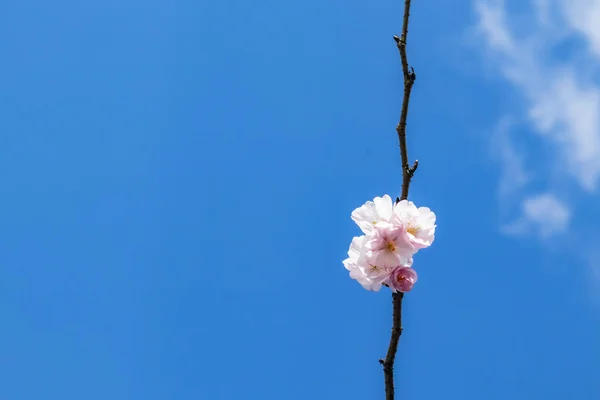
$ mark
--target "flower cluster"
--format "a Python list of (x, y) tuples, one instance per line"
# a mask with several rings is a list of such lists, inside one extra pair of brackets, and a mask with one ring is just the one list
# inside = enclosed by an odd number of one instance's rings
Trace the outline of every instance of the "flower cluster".
[(356, 279), (366, 290), (379, 291), (382, 285), (387, 285), (393, 292), (409, 292), (417, 281), (417, 274), (412, 267), (414, 254), (419, 250), (430, 246), (434, 239), (436, 216), (428, 207), (417, 208), (411, 201), (403, 200), (394, 204), (389, 195), (384, 195), (366, 203), (352, 212), (352, 218), (365, 234), (353, 239), (348, 252), (348, 258), (343, 263), (351, 278)]

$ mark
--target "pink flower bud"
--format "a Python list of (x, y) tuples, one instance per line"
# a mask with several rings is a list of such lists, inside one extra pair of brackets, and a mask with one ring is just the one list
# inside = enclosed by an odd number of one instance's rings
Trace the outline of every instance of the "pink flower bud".
[(417, 274), (415, 270), (409, 267), (399, 266), (394, 269), (390, 275), (388, 284), (392, 291), (397, 292), (407, 292), (411, 291), (418, 278)]

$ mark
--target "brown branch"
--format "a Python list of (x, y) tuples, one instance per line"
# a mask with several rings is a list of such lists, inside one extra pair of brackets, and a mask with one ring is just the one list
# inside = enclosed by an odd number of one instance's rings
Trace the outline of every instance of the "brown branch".
[(402, 186), (401, 200), (407, 199), (410, 183), (413, 175), (418, 167), (418, 159), (411, 168), (409, 165), (406, 141), (406, 124), (409, 105), (412, 88), (416, 79), (416, 75), (413, 68), (409, 69), (407, 60), (406, 49), (406, 41), (408, 18), (411, 0), (405, 0), (405, 10), (403, 32), (401, 37), (394, 36), (394, 40), (396, 41), (400, 54), (404, 78), (404, 93), (401, 110), (400, 120), (396, 128), (399, 140), (403, 175)]
[[(406, 123), (411, 92), (416, 78), (413, 67), (409, 68), (407, 59), (406, 50), (411, 0), (405, 0), (405, 4), (402, 31), (401, 36), (393, 36), (399, 50), (401, 61), (404, 80), (404, 94), (401, 107), (400, 120), (396, 128), (399, 140), (402, 168), (402, 186), (401, 197), (396, 200), (397, 202), (407, 199), (411, 180), (418, 167), (418, 160), (415, 161), (412, 166), (409, 166), (408, 155), (406, 141)], [(390, 341), (387, 353), (385, 359), (379, 360), (383, 367), (384, 372), (385, 384), (386, 400), (394, 400), (395, 393), (394, 388), (394, 364), (398, 345), (402, 331), (402, 309), (403, 293), (392, 293), (393, 311), (393, 323)]]
[(402, 308), (403, 292), (392, 293), (393, 311), (393, 319), (392, 332), (389, 346), (385, 360), (380, 358), (379, 362), (383, 365), (385, 384), (386, 400), (394, 400), (394, 374), (393, 367), (399, 340), (403, 330), (401, 321), (402, 317)]

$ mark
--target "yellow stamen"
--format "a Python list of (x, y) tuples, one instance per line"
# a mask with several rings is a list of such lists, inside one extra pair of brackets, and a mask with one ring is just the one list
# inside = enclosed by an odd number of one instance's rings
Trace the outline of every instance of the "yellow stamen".
[(386, 249), (391, 252), (395, 252), (397, 248), (394, 242), (390, 241), (386, 243)]
[(410, 224), (406, 230), (406, 232), (413, 235), (414, 236), (416, 236), (419, 230), (419, 227), (417, 226), (412, 226)]

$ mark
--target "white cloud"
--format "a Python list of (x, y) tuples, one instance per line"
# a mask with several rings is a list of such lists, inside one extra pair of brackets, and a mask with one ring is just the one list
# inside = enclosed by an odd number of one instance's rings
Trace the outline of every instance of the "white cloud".
[(573, 70), (555, 74), (543, 96), (536, 100), (529, 112), (530, 117), (540, 133), (552, 134), (559, 151), (568, 164), (569, 170), (585, 189), (594, 191), (600, 174), (600, 88), (590, 84), (586, 86), (577, 80)]
[[(510, 222), (500, 227), (505, 234), (528, 237), (533, 235), (544, 240), (559, 236), (561, 249), (567, 250), (572, 258), (585, 267), (585, 276), (594, 300), (600, 307), (600, 251), (597, 244), (600, 239), (597, 224), (587, 215), (583, 218), (571, 217), (576, 209), (578, 193), (597, 197), (600, 175), (600, 0), (473, 0), (477, 18), (477, 35), (487, 62), (507, 84), (507, 88), (518, 96), (523, 109), (502, 110), (500, 116), (512, 111), (513, 115), (501, 117), (491, 142), (501, 168), (499, 188), (501, 214)], [(529, 11), (517, 13), (512, 9), (513, 4), (521, 10), (529, 6)], [(515, 121), (528, 121), (521, 125)]]
[(568, 229), (571, 216), (569, 208), (554, 195), (550, 193), (545, 193), (525, 198), (522, 203), (522, 214), (521, 218), (503, 228), (504, 232), (509, 234), (520, 235), (535, 233), (544, 239), (563, 233)]
[(590, 48), (596, 55), (600, 57), (600, 0), (564, 0), (557, 2), (562, 12), (567, 17), (565, 18), (571, 29), (576, 31), (584, 37)]
[(504, 117), (499, 121), (491, 138), (491, 153), (499, 163), (501, 168), (501, 173), (499, 185), (499, 194), (502, 200), (516, 194), (531, 181), (531, 175), (524, 167), (524, 155), (517, 150), (510, 133), (514, 123), (510, 117)]
[(523, 209), (525, 217), (530, 221), (536, 225), (539, 232), (543, 237), (548, 237), (558, 233), (562, 233), (567, 229), (570, 219), (570, 211), (565, 205), (552, 194), (546, 193), (533, 197), (526, 198), (523, 203)]
[[(550, 143), (559, 163), (566, 167), (557, 169), (560, 173), (567, 172), (585, 191), (594, 191), (600, 179), (600, 88), (586, 72), (591, 68), (581, 60), (587, 60), (584, 56), (565, 61), (550, 57), (551, 53), (569, 37), (583, 38), (587, 47), (600, 58), (600, 0), (532, 0), (533, 13), (521, 26), (513, 27), (508, 25), (507, 20), (515, 20), (502, 0), (475, 0), (475, 7), (478, 17), (478, 31), (484, 39), (487, 53), (498, 67), (504, 78), (514, 86), (526, 102), (528, 110), (525, 114), (537, 134)], [(530, 32), (524, 35), (516, 35), (517, 29)]]

